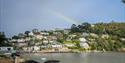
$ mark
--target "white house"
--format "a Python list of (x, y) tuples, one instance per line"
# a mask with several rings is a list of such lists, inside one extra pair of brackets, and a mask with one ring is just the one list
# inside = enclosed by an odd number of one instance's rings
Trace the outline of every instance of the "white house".
[(18, 39), (17, 42), (25, 42), (25, 39)]
[(71, 43), (69, 44), (64, 44), (65, 46), (70, 47), (74, 47), (76, 45)]
[(64, 46), (62, 44), (56, 41), (55, 40), (52, 44), (51, 42), (51, 47), (54, 48), (62, 48)]
[(62, 48), (64, 46), (60, 44), (54, 44), (50, 46), (52, 46), (52, 48)]
[(72, 34), (70, 35), (68, 36), (70, 37), (76, 37), (78, 35)]
[(68, 36), (67, 40), (71, 40), (73, 38), (77, 36), (78, 35), (72, 34)]
[(33, 49), (34, 47), (34, 51), (39, 51), (40, 50), (40, 46), (34, 46)]
[(88, 41), (84, 38), (79, 38), (80, 42), (85, 42)]
[(95, 25), (91, 24), (91, 27), (95, 27)]
[(64, 29), (64, 34), (68, 34), (70, 31), (70, 29)]
[(27, 37), (26, 36), (25, 41), (30, 41), (31, 38)]
[(57, 37), (55, 36), (49, 36), (49, 39), (56, 40), (57, 40)]
[(98, 35), (94, 33), (90, 33), (90, 36), (95, 37), (97, 37), (98, 39)]
[(15, 45), (19, 47), (26, 46), (29, 44), (25, 42), (21, 42), (19, 43), (15, 43)]
[(16, 51), (12, 48), (14, 47), (0, 47), (0, 54), (9, 55), (10, 55)]
[(49, 43), (49, 41), (47, 40), (43, 40), (44, 45), (45, 44)]
[(48, 37), (49, 33), (47, 32), (40, 32), (40, 34), (45, 35), (47, 35)]
[(84, 38), (79, 38), (80, 42), (80, 46), (86, 49), (90, 48), (88, 44), (86, 39)]
[(51, 40), (50, 39), (49, 43), (53, 43), (55, 41)]
[(13, 51), (14, 50), (13, 47), (0, 47), (0, 51)]
[(80, 46), (86, 49), (87, 49), (91, 47), (87, 44), (89, 43), (80, 43)]
[(108, 34), (104, 34), (100, 37), (103, 38), (109, 38), (109, 35)]
[(89, 33), (87, 33), (83, 32), (82, 34), (84, 37), (89, 36)]
[(39, 47), (43, 48), (49, 48), (47, 46), (43, 45)]
[(12, 39), (11, 42), (16, 42), (18, 40), (16, 39)]
[(33, 32), (30, 32), (29, 35), (32, 36), (34, 35)]
[(23, 50), (29, 52), (30, 51), (35, 52), (40, 51), (40, 46), (33, 46), (29, 47), (23, 47)]
[(125, 38), (121, 38), (122, 41), (125, 41)]
[(38, 39), (43, 39), (43, 36), (41, 35), (36, 35), (35, 37)]

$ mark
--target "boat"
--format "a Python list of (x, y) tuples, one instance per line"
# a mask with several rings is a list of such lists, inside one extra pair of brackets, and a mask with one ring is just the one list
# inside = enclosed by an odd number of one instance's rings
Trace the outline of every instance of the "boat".
[(29, 60), (25, 61), (25, 63), (39, 63), (39, 62), (32, 60)]
[(61, 61), (57, 60), (48, 60), (43, 63), (59, 63)]
[(45, 58), (41, 58), (42, 61), (43, 59), (43, 61), (47, 59)]

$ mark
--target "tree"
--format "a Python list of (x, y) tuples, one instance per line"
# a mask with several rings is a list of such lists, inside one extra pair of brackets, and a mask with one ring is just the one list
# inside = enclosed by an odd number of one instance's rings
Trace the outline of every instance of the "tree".
[(72, 24), (71, 29), (75, 28), (76, 26), (76, 24)]
[(87, 22), (85, 22), (81, 24), (80, 28), (82, 31), (83, 32), (89, 32), (90, 30), (91, 24)]
[(78, 27), (74, 24), (72, 24), (71, 29), (71, 33), (74, 33), (79, 31)]
[(0, 46), (10, 46), (10, 43), (9, 45), (8, 40), (5, 35), (4, 32), (0, 32)]
[(125, 5), (125, 0), (123, 0), (122, 1)]
[(19, 37), (15, 35), (11, 38), (14, 39), (19, 39)]
[(30, 31), (25, 31), (26, 36), (29, 36)]
[(90, 26), (91, 28), (91, 24), (87, 23), (88, 22), (83, 22), (85, 23), (82, 23), (83, 28), (87, 30)]

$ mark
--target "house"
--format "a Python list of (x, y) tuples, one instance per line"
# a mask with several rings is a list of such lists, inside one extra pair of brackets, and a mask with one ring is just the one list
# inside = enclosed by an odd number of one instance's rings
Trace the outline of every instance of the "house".
[(53, 43), (55, 41), (51, 40), (50, 39), (49, 43)]
[(125, 41), (125, 38), (121, 38), (121, 41)]
[(37, 29), (33, 29), (32, 32), (35, 33), (39, 32), (39, 30)]
[(68, 36), (70, 37), (76, 37), (78, 35), (72, 34), (70, 35)]
[(32, 39), (28, 37), (27, 38), (26, 36), (25, 41), (30, 41)]
[(54, 40), (53, 41), (57, 40), (57, 37), (55, 36), (48, 36), (49, 41), (50, 40)]
[(14, 39), (13, 38), (10, 42), (14, 45), (18, 47), (27, 46), (29, 41), (30, 41), (30, 38), (26, 37), (28, 38), (23, 39), (25, 38)]
[(19, 47), (27, 46), (29, 44), (25, 42), (21, 42), (19, 43), (15, 43), (16, 46)]
[(84, 37), (89, 36), (89, 33), (87, 33), (83, 32), (82, 34)]
[(43, 36), (41, 35), (36, 35), (35, 37), (38, 39), (43, 39)]
[(47, 48), (49, 47), (45, 45), (43, 45), (39, 47), (43, 48)]
[(13, 47), (0, 47), (0, 54), (9, 55), (10, 55), (15, 52)]
[(34, 46), (33, 49), (33, 51), (39, 51), (40, 50), (40, 46)]
[(63, 30), (57, 30), (59, 31), (54, 31), (53, 34), (57, 36), (58, 35), (62, 35), (61, 31)]
[(84, 38), (79, 38), (80, 42), (86, 42), (88, 41)]
[(17, 39), (11, 39), (10, 43), (11, 42), (17, 42)]
[(51, 44), (52, 48), (62, 48), (64, 46), (60, 44), (52, 44), (52, 46)]
[(89, 43), (80, 43), (80, 46), (86, 49), (89, 49), (91, 47), (87, 44)]
[(0, 47), (0, 51), (13, 51), (14, 50), (13, 47)]
[(90, 48), (88, 42), (87, 44), (87, 40), (84, 38), (79, 38), (80, 42), (80, 46), (86, 49), (89, 49)]
[(16, 43), (14, 44), (19, 47), (26, 46), (28, 45), (27, 41), (24, 39), (18, 39)]
[(74, 47), (76, 45), (74, 44), (71, 43), (67, 44), (63, 44), (67, 47)]
[(23, 51), (30, 52), (36, 52), (40, 51), (40, 46), (31, 46), (29, 47), (22, 47)]
[(33, 32), (31, 32), (27, 35), (32, 36), (34, 35)]
[(99, 36), (98, 35), (94, 33), (90, 33), (90, 36), (98, 38)]
[(49, 43), (49, 41), (47, 40), (43, 40), (44, 45), (45, 44)]
[(55, 41), (55, 43), (54, 41), (51, 45), (52, 48), (63, 48), (63, 45), (60, 43)]
[(25, 34), (21, 33), (20, 34), (19, 32), (18, 37), (23, 38), (25, 37)]
[(22, 47), (23, 51), (27, 52), (31, 52), (33, 49), (33, 47)]
[(95, 25), (91, 24), (91, 27), (95, 27)]
[(108, 34), (104, 34), (100, 37), (103, 38), (109, 38), (109, 35)]
[(64, 31), (64, 34), (70, 34), (68, 33), (72, 30), (68, 29), (64, 29), (63, 33)]
[(70, 41), (72, 39), (78, 35), (72, 34), (71, 35), (70, 34), (66, 40)]
[(47, 32), (40, 32), (41, 35), (48, 36), (50, 34)]

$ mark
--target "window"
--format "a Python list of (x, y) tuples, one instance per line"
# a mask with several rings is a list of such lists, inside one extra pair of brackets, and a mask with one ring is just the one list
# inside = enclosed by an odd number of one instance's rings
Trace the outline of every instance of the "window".
[(11, 48), (7, 48), (9, 52), (11, 49)]

